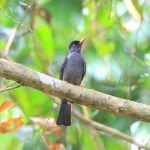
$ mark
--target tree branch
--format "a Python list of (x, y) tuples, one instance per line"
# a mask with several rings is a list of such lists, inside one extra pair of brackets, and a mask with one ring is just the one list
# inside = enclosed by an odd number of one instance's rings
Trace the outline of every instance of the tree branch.
[[(119, 139), (124, 140), (127, 142), (128, 142), (135, 145), (139, 148), (142, 148), (146, 150), (150, 150), (150, 147), (147, 145), (140, 143), (142, 142), (137, 141), (132, 137), (123, 133), (120, 131), (116, 129), (110, 127), (101, 123), (97, 122), (85, 117), (85, 115), (81, 113), (80, 113), (74, 106), (72, 110), (71, 110), (74, 117), (81, 121), (82, 122), (87, 126), (93, 127), (93, 129), (99, 130), (104, 133), (110, 135), (111, 135)], [(50, 95), (49, 94), (50, 98), (54, 99), (54, 102), (59, 105), (60, 105), (60, 101), (61, 101), (60, 99)], [(105, 149), (105, 147), (104, 149), (102, 144), (101, 146), (101, 150)]]
[(2, 52), (2, 55), (7, 55), (12, 44), (16, 34), (17, 28), (19, 26), (16, 25), (12, 30), (9, 37), (7, 42)]
[[(112, 128), (103, 124), (92, 120), (86, 117), (85, 116), (85, 115), (81, 113), (80, 113), (74, 106), (72, 110), (71, 110), (74, 117), (82, 122), (87, 126), (92, 127), (94, 129), (99, 130), (104, 133), (110, 135), (111, 135), (119, 139), (124, 140), (127, 142), (128, 142), (135, 145), (139, 148), (142, 148), (146, 150), (150, 150), (150, 147), (147, 145), (143, 144), (138, 141), (137, 141), (132, 137), (119, 131), (119, 130)], [(61, 101), (60, 99), (50, 95), (49, 94), (50, 98), (54, 99), (54, 102), (59, 105), (60, 105), (60, 101)], [(105, 149), (105, 147), (104, 149), (102, 144), (101, 146), (101, 150)]]
[(28, 86), (60, 98), (64, 98), (69, 101), (72, 102), (81, 104), (90, 107), (94, 107), (92, 108), (98, 109), (122, 116), (130, 118), (136, 119), (147, 122), (150, 122), (150, 106), (132, 101), (123, 99), (95, 91), (96, 90), (87, 89), (67, 83), (49, 76), (29, 69), (20, 64), (8, 61), (9, 60), (0, 59), (0, 76), (2, 76), (8, 79), (13, 80), (26, 86)]
[(149, 146), (145, 146), (145, 145), (140, 143), (130, 136), (127, 135), (113, 128), (107, 126), (103, 124), (96, 122), (84, 117), (84, 116), (75, 110), (73, 110), (74, 117), (75, 115), (76, 117), (87, 125), (88, 125), (96, 129), (100, 130), (105, 133), (112, 135), (113, 135), (113, 136), (126, 141), (135, 145), (139, 147), (139, 148), (143, 148), (147, 150), (150, 150), (150, 147)]

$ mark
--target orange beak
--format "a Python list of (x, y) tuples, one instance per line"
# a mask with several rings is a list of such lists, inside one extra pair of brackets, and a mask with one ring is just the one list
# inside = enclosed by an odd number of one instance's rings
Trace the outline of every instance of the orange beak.
[(81, 46), (83, 44), (86, 39), (87, 38), (82, 38), (79, 43)]

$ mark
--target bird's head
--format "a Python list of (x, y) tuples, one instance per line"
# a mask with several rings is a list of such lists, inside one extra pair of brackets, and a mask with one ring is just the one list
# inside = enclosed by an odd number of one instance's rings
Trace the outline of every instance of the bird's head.
[(80, 53), (82, 48), (82, 45), (86, 39), (84, 38), (79, 41), (72, 41), (69, 46), (69, 50), (70, 52), (74, 52), (75, 51)]

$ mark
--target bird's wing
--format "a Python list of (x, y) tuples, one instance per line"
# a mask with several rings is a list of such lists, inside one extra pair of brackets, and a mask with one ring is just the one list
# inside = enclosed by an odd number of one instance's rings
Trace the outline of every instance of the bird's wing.
[(83, 78), (86, 72), (86, 63), (87, 62), (83, 61), (83, 68), (82, 79), (83, 81)]
[(60, 77), (61, 81), (63, 78), (63, 74), (65, 66), (68, 60), (68, 58), (66, 57), (63, 62), (60, 68)]

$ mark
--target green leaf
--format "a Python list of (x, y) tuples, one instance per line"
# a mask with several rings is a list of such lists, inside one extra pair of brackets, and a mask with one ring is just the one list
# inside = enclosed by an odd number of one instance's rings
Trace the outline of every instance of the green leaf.
[(51, 28), (50, 24), (49, 26), (47, 22), (39, 18), (36, 18), (36, 23), (37, 25), (35, 29), (35, 33), (38, 35), (34, 35), (34, 39), (38, 45), (37, 46), (40, 51), (41, 55), (43, 56), (45, 60), (52, 62), (54, 53), (53, 39), (52, 34)]
[(97, 51), (100, 56), (104, 56), (112, 54), (115, 50), (115, 44), (112, 42), (107, 41), (109, 42), (101, 41), (99, 41), (94, 39), (94, 41), (93, 42), (95, 47)]

